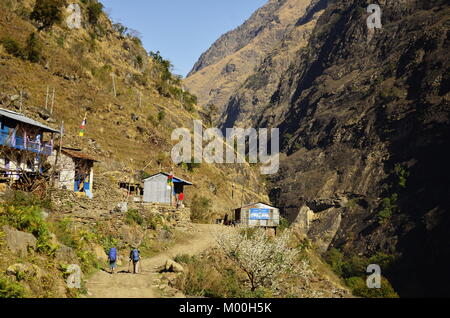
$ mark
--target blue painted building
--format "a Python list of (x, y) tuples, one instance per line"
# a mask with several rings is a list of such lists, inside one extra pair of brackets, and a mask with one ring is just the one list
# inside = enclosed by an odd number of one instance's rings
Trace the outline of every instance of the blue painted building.
[(244, 227), (253, 227), (274, 228), (278, 227), (280, 223), (280, 216), (279, 209), (260, 202), (243, 206), (235, 210), (235, 221), (239, 224)]
[(37, 121), (16, 112), (0, 108), (0, 170), (3, 178), (19, 179), (21, 174), (27, 172), (40, 173), (42, 164), (48, 156), (52, 154), (54, 142), (54, 135), (60, 133), (59, 131), (49, 127)]

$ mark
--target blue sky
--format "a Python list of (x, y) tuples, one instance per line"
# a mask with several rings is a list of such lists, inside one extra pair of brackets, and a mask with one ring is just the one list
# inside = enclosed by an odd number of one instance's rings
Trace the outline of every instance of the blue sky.
[(241, 24), (258, 8), (264, 5), (268, 0), (101, 0), (110, 16), (114, 22), (119, 22), (132, 29), (139, 31), (142, 35), (144, 46), (148, 51), (160, 51), (163, 57), (170, 60), (174, 65), (174, 73), (185, 76), (190, 70), (201, 54), (209, 48), (211, 44), (223, 34)]

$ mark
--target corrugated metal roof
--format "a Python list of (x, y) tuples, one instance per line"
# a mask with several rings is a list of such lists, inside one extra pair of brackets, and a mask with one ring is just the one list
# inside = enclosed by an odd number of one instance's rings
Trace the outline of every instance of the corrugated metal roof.
[(276, 209), (278, 208), (262, 203), (263, 202), (259, 202), (255, 203), (249, 204), (243, 206), (237, 209), (249, 207), (252, 206), (260, 206), (262, 208)]
[(0, 116), (6, 117), (14, 120), (34, 126), (42, 128), (45, 131), (49, 132), (60, 133), (60, 131), (54, 129), (42, 124), (39, 122), (23, 115), (16, 112), (1, 108), (0, 109)]
[[(183, 183), (187, 185), (194, 185), (191, 182), (184, 180), (175, 176), (173, 178), (175, 182), (177, 181)], [(145, 183), (145, 181), (153, 178), (158, 175), (164, 175), (168, 177), (169, 175), (170, 174), (163, 172), (159, 172), (161, 173), (157, 173), (143, 180)]]
[(99, 161), (87, 154), (82, 153), (78, 151), (76, 151), (65, 149), (60, 150), (65, 154), (73, 158), (89, 160), (97, 162)]

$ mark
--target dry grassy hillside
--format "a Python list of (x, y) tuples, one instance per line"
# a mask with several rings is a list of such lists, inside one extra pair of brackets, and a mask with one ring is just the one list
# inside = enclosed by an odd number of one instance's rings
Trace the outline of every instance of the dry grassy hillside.
[[(171, 167), (170, 151), (174, 142), (170, 138), (172, 130), (179, 127), (192, 127), (192, 119), (199, 118), (194, 96), (182, 90), (180, 78), (171, 74), (166, 60), (157, 55), (149, 55), (133, 32), (124, 33), (101, 12), (94, 24), (89, 15), (89, 6), (97, 1), (76, 1), (82, 8), (83, 20), (81, 29), (69, 29), (63, 19), (50, 28), (39, 30), (39, 23), (30, 19), (35, 1), (8, 0), (0, 2), (0, 39), (3, 43), (0, 47), (0, 107), (20, 111), (43, 122), (45, 117), (48, 124), (56, 128), (64, 121), (65, 135), (63, 141), (64, 145), (76, 146), (93, 155), (101, 161), (96, 168), (96, 176), (112, 184), (121, 181), (113, 175), (129, 175), (144, 171), (149, 174), (162, 170), (168, 171)], [(203, 164), (191, 171), (186, 165), (175, 167), (175, 174), (191, 181), (196, 185), (187, 193), (188, 202), (193, 193), (200, 194), (211, 199), (219, 213), (236, 206), (242, 201), (266, 200), (264, 185), (259, 179), (256, 167), (223, 165), (219, 166)], [(11, 40), (19, 49), (26, 50), (31, 34), (35, 34), (40, 55), (38, 61), (33, 62), (11, 49)], [(44, 108), (48, 86), (51, 94), (55, 88), (54, 108), (50, 118)], [(82, 138), (78, 136), (79, 126), (87, 112), (86, 135)], [(236, 183), (235, 195), (231, 197), (231, 183)], [(116, 96), (113, 91), (113, 77), (114, 73)], [(22, 90), (22, 102), (17, 97)], [(50, 110), (51, 97), (47, 103)]]

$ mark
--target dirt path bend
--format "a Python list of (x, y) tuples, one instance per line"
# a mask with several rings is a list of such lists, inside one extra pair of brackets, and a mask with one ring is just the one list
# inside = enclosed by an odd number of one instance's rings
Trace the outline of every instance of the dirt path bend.
[[(156, 298), (161, 297), (153, 282), (158, 276), (158, 269), (165, 264), (168, 259), (180, 254), (196, 255), (215, 245), (215, 235), (222, 227), (219, 225), (202, 225), (194, 224), (193, 238), (186, 242), (174, 246), (168, 250), (161, 253), (155, 256), (141, 261), (142, 270), (140, 274), (133, 274), (127, 273), (128, 265), (117, 268), (117, 273), (112, 275), (104, 271), (96, 272), (87, 282), (88, 297), (93, 298)], [(181, 292), (174, 297), (184, 297)]]

